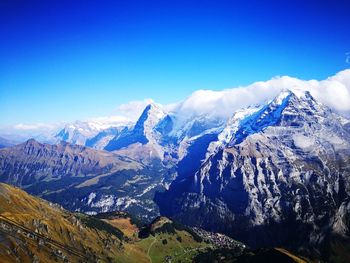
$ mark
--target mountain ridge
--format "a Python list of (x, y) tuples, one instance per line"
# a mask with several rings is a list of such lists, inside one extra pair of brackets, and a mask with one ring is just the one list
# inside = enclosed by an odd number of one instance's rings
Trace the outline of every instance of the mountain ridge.
[[(221, 146), (213, 146), (208, 148), (214, 149), (210, 155), (206, 157), (198, 171), (181, 178), (175, 179), (167, 192), (156, 197), (161, 209), (161, 214), (175, 218), (188, 225), (196, 225), (214, 231), (224, 232), (253, 246), (287, 244), (291, 239), (295, 241), (295, 246), (301, 246), (305, 239), (293, 236), (296, 231), (286, 232), (285, 227), (298, 226), (300, 235), (311, 236), (306, 243), (318, 246), (327, 235), (334, 231), (341, 235), (346, 235), (349, 224), (340, 223), (341, 228), (332, 223), (339, 209), (343, 212), (341, 221), (348, 217), (348, 213), (343, 208), (350, 193), (348, 176), (350, 172), (345, 163), (349, 163), (350, 135), (342, 118), (314, 100), (309, 93), (297, 94), (290, 91), (263, 107), (257, 108), (243, 118), (236, 118), (234, 123), (228, 122), (233, 128), (224, 128), (223, 132), (232, 131), (232, 135), (220, 136), (226, 139)], [(267, 126), (263, 119), (275, 117)], [(330, 223), (329, 232), (320, 230)], [(284, 110), (273, 111), (276, 105)], [(255, 236), (246, 234), (255, 232)]]

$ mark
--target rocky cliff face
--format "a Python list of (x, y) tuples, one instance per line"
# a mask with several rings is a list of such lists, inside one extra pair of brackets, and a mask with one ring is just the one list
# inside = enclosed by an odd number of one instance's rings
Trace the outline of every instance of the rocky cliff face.
[(315, 101), (309, 93), (287, 92), (282, 93), (272, 101), (264, 106), (237, 112), (218, 136), (218, 140), (211, 143), (208, 148), (207, 157), (202, 163), (200, 169), (178, 178), (171, 184), (169, 191), (157, 197), (161, 213), (179, 219), (184, 223), (199, 226), (211, 230), (227, 233), (254, 246), (291, 244), (298, 246), (306, 243), (319, 245), (330, 232), (347, 236), (349, 227), (350, 163), (350, 135), (348, 127), (349, 122)]

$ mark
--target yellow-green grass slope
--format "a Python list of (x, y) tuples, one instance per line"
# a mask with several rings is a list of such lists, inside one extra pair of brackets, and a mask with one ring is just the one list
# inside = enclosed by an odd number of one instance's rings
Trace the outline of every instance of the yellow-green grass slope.
[[(17, 188), (4, 184), (0, 184), (0, 262), (62, 262), (66, 259), (71, 262), (163, 262), (169, 258), (173, 262), (191, 262), (194, 256), (207, 248), (208, 244), (195, 240), (191, 234), (183, 230), (177, 230), (173, 233), (162, 232), (154, 233), (142, 239), (137, 237), (137, 229), (134, 225), (126, 226), (130, 220), (107, 222), (85, 215), (71, 213), (54, 204), (32, 196)], [(122, 231), (117, 228), (119, 222), (123, 224)], [(162, 225), (162, 222), (157, 221), (158, 227)], [(169, 219), (162, 218), (165, 223)]]

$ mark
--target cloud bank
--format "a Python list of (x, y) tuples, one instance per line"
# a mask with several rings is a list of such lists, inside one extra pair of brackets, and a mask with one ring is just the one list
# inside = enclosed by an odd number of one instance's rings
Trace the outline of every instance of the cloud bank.
[(338, 112), (344, 115), (350, 116), (350, 68), (339, 73), (322, 81), (312, 80), (302, 80), (286, 76), (275, 77), (267, 81), (256, 82), (248, 86), (229, 89), (220, 91), (206, 90), (199, 90), (195, 92), (182, 102), (173, 107), (173, 112), (179, 115), (206, 115), (214, 117), (228, 118), (238, 109), (253, 105), (260, 104), (272, 99), (280, 92), (287, 89), (295, 89), (305, 91), (309, 91), (316, 99)]
[(147, 105), (154, 102), (152, 99), (143, 99), (145, 100), (137, 101), (131, 101), (125, 104), (122, 104), (117, 107), (116, 112), (118, 115), (123, 116), (129, 120), (133, 121), (135, 122), (140, 116)]
[[(226, 119), (232, 116), (235, 111), (241, 108), (264, 103), (278, 95), (282, 90), (291, 89), (295, 89), (303, 91), (309, 91), (316, 99), (343, 115), (350, 117), (350, 69), (346, 69), (324, 80), (303, 80), (286, 76), (281, 76), (275, 77), (267, 81), (259, 81), (247, 86), (243, 86), (220, 91), (206, 90), (198, 90), (193, 93), (183, 101), (163, 106), (165, 110), (184, 119), (194, 116), (204, 115), (209, 117)], [(85, 121), (93, 128), (99, 130), (114, 126), (126, 125), (136, 121), (146, 106), (154, 101), (151, 99), (145, 99), (140, 101), (134, 101), (118, 106), (112, 116), (95, 118), (89, 119)], [(46, 123), (30, 124), (22, 124), (0, 128), (0, 134), (6, 136), (17, 134), (23, 137), (32, 137), (45, 134), (50, 135), (65, 125), (63, 123), (45, 124)]]

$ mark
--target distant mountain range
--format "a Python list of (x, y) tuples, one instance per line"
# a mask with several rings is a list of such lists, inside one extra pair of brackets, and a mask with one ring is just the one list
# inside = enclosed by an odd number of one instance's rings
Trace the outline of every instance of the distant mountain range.
[(20, 187), (30, 193), (63, 205), (66, 209), (93, 214), (118, 210), (126, 211), (148, 222), (160, 214), (177, 220), (187, 225), (200, 227), (210, 231), (224, 233), (253, 247), (269, 246), (282, 246), (294, 249), (305, 249), (313, 254), (328, 259), (332, 252), (323, 248), (336, 240), (349, 238), (350, 216), (350, 121), (314, 99), (310, 93), (293, 89), (283, 91), (267, 103), (234, 111), (228, 120), (215, 114), (187, 114), (183, 111), (170, 112), (154, 102), (145, 108), (137, 122), (99, 130), (83, 123), (65, 127), (54, 136), (55, 144), (44, 144), (33, 140), (14, 146), (0, 149), (0, 180)]
[(123, 130), (128, 128), (131, 124), (127, 122), (105, 124), (105, 125), (93, 122), (84, 122), (79, 121), (66, 125), (53, 136), (53, 138), (46, 138), (51, 142), (57, 142), (63, 141), (68, 142), (72, 144), (85, 145), (97, 149), (104, 149), (108, 142), (112, 139), (123, 131)]
[(13, 146), (17, 143), (15, 142), (5, 138), (0, 137), (0, 148), (3, 148)]

